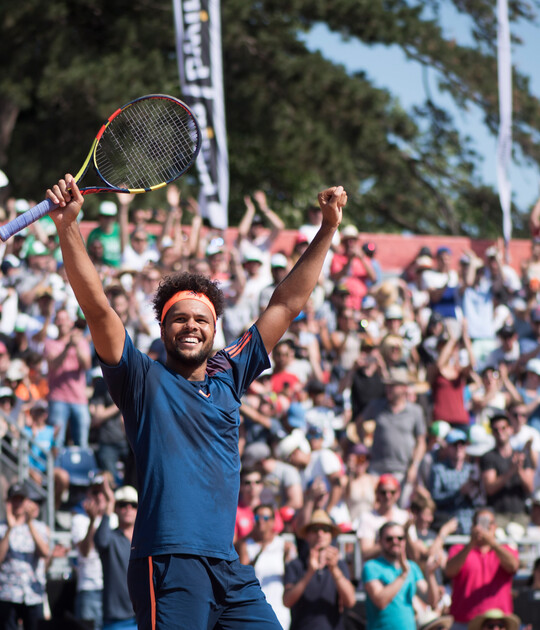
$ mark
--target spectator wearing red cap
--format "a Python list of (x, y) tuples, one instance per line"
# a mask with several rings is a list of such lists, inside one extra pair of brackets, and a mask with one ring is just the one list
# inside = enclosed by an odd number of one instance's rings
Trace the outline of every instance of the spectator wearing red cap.
[(375, 507), (370, 511), (361, 513), (356, 531), (360, 542), (360, 547), (363, 560), (374, 558), (381, 554), (381, 543), (377, 540), (379, 530), (385, 523), (390, 521), (403, 525), (407, 523), (409, 516), (406, 510), (401, 509), (397, 505), (401, 490), (399, 481), (392, 474), (383, 474), (379, 479), (375, 494)]

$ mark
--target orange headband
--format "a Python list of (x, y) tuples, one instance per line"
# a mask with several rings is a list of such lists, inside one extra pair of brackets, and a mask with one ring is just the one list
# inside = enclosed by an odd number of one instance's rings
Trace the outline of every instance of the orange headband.
[(177, 302), (188, 299), (198, 300), (207, 306), (210, 310), (212, 314), (214, 322), (215, 323), (217, 319), (215, 308), (211, 301), (205, 294), (190, 290), (184, 290), (173, 295), (165, 304), (162, 311), (161, 320), (162, 324), (169, 309)]

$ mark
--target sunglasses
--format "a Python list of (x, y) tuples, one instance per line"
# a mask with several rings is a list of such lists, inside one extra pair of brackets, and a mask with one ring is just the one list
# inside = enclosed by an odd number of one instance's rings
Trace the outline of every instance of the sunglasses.
[(130, 506), (135, 509), (138, 507), (138, 504), (133, 502), (117, 502), (117, 505), (118, 509), (124, 509), (129, 506)]
[(271, 515), (260, 515), (258, 514), (254, 516), (254, 518), (255, 522), (259, 522), (262, 521), (267, 522), (273, 519), (274, 517)]
[(377, 490), (377, 493), (383, 495), (395, 495), (397, 492), (397, 490), (393, 489), (387, 489), (381, 488)]
[(258, 485), (262, 484), (262, 480), (243, 480), (241, 484), (249, 486), (254, 485)]
[(322, 531), (326, 533), (331, 533), (333, 529), (329, 526), (325, 525), (312, 525), (307, 528), (307, 532), (311, 532), (315, 533), (319, 531)]
[(403, 541), (405, 537), (402, 535), (398, 535), (400, 536), (386, 536), (384, 540), (386, 541), (384, 542), (392, 542), (397, 541), (399, 542)]
[(493, 630), (497, 629), (502, 630), (506, 630), (506, 625), (504, 621), (488, 621), (483, 624), (482, 629), (485, 630)]

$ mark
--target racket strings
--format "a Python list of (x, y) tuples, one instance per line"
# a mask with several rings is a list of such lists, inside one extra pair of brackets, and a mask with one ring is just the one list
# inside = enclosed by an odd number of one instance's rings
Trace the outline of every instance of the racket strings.
[(107, 126), (96, 148), (95, 159), (96, 167), (104, 179), (114, 187), (131, 189), (150, 188), (175, 179), (192, 164), (198, 143), (198, 128), (190, 112), (175, 102), (161, 98), (151, 98), (137, 101), (124, 109)]

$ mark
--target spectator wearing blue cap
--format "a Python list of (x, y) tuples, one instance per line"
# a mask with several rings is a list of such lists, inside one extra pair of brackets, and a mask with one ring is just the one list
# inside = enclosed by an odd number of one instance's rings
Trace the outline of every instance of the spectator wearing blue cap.
[(474, 464), (468, 463), (466, 455), (467, 435), (462, 429), (452, 429), (446, 436), (445, 440), (447, 446), (444, 450), (445, 456), (433, 464), (429, 483), (429, 489), (437, 507), (437, 518), (440, 524), (453, 517), (457, 518), (459, 523), (459, 532), (465, 534), (470, 531), (474, 512), (473, 497), (478, 493), (478, 482), (475, 477)]

